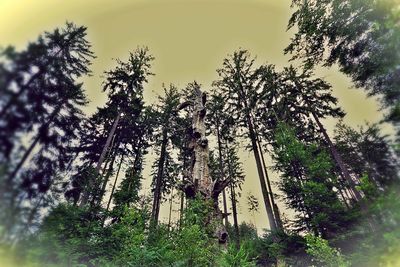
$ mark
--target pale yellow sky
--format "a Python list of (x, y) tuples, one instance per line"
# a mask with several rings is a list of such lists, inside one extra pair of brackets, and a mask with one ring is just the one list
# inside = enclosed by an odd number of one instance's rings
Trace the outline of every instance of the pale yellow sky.
[[(152, 102), (156, 93), (161, 92), (161, 84), (173, 83), (182, 88), (189, 82), (196, 80), (207, 89), (217, 77), (215, 70), (221, 66), (224, 57), (238, 48), (248, 49), (252, 54), (257, 56), (258, 62), (276, 64), (278, 68), (288, 65), (288, 56), (283, 55), (283, 49), (288, 45), (292, 32), (286, 32), (287, 22), (291, 13), (289, 0), (180, 0), (147, 0), (84, 0), (0, 0), (0, 46), (11, 44), (22, 48), (45, 30), (50, 31), (68, 20), (88, 27), (88, 37), (93, 45), (93, 50), (97, 57), (92, 64), (93, 76), (84, 80), (87, 93), (91, 102), (86, 110), (89, 114), (103, 104), (106, 97), (101, 91), (101, 73), (115, 66), (112, 58), (126, 59), (129, 51), (133, 51), (138, 46), (148, 46), (151, 52), (156, 58), (153, 69), (156, 76), (152, 77), (145, 89), (145, 98), (148, 103)], [(335, 96), (339, 97), (339, 103), (348, 114), (345, 121), (354, 126), (362, 124), (366, 121), (377, 122), (383, 117), (377, 110), (377, 103), (372, 99), (366, 99), (362, 90), (349, 89), (351, 85), (350, 80), (334, 69), (319, 69), (316, 73), (332, 83)], [(265, 209), (262, 203), (259, 183), (253, 158), (246, 151), (241, 155), (247, 177), (243, 188), (239, 220), (253, 221), (247, 210), (245, 199), (249, 192), (257, 196), (260, 202), (260, 212), (255, 216), (258, 229), (268, 227)], [(335, 123), (332, 119), (324, 122), (330, 132)], [(164, 206), (161, 216), (165, 219), (167, 212)], [(277, 174), (272, 174), (273, 178), (277, 180)], [(390, 126), (384, 130), (390, 133)], [(150, 173), (147, 166), (145, 173)]]

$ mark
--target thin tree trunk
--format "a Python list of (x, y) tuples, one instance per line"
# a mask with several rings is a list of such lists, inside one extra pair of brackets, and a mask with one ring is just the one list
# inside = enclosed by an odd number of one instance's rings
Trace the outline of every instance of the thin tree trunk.
[[(180, 213), (179, 224), (179, 228), (183, 227), (182, 226), (183, 215), (184, 207), (184, 193), (182, 190), (180, 200)], [(186, 143), (185, 141), (184, 146), (184, 148), (183, 148), (181, 153), (183, 153), (183, 169), (182, 180), (182, 184), (184, 183), (186, 170), (187, 168), (187, 158), (185, 153)]]
[[(119, 163), (116, 175), (110, 195), (108, 202), (107, 201), (106, 212), (110, 211), (109, 210), (109, 209), (113, 196), (115, 190), (119, 175), (122, 164), (123, 163), (124, 155), (122, 155)], [(106, 218), (106, 216), (104, 216), (103, 223), (103, 225)]]
[(340, 182), (338, 180), (338, 184), (337, 189), (339, 193), (343, 200), (343, 202), (348, 210), (349, 208), (350, 210), (350, 207), (348, 203), (347, 204), (347, 199), (343, 192), (343, 189), (340, 187), (342, 186)]
[(172, 208), (173, 198), (173, 188), (172, 186), (171, 193), (169, 204), (170, 204), (169, 211), (168, 226), (168, 230), (170, 229), (171, 223)]
[(273, 206), (273, 209), (275, 220), (277, 227), (279, 230), (283, 230), (283, 228), (282, 221), (281, 221), (279, 209), (276, 203), (275, 202), (271, 184), (269, 177), (268, 171), (263, 153), (261, 144), (257, 133), (256, 131), (257, 140), (257, 144), (260, 152), (261, 160), (263, 167), (266, 179), (270, 197), (272, 208)]
[(109, 147), (112, 139), (114, 135), (120, 119), (121, 113), (118, 113), (118, 114), (113, 124), (104, 146), (102, 152), (95, 168), (97, 173), (99, 173), (101, 166), (104, 160)]
[(340, 155), (337, 150), (326, 131), (315, 112), (312, 112), (313, 117), (317, 124), (320, 129), (320, 130), (323, 135), (325, 140), (328, 144), (329, 149), (335, 161), (341, 172), (342, 177), (348, 182), (351, 189), (353, 191), (355, 196), (358, 201), (362, 199), (362, 197), (360, 193), (356, 188), (355, 182), (354, 182), (345, 166), (341, 156)]
[(62, 107), (64, 103), (64, 100), (63, 103), (58, 106), (51, 114), (48, 119), (47, 122), (40, 127), (36, 136), (34, 140), (29, 147), (25, 152), (23, 156), (17, 165), (14, 169), (10, 174), (7, 179), (9, 183), (13, 180), (33, 150), (39, 141), (41, 132), (48, 128), (49, 126), (54, 120), (57, 114), (58, 114)]
[[(98, 161), (96, 165), (95, 172), (97, 175), (100, 174), (100, 169), (104, 161), (109, 148), (114, 135), (120, 119), (121, 115), (119, 112), (114, 122), (106, 140), (106, 142), (104, 146)], [(89, 190), (85, 190), (85, 191), (82, 197), (80, 204), (81, 207), (87, 204), (89, 200), (90, 193)], [(88, 182), (88, 189), (92, 189), (94, 186), (94, 182), (91, 178)]]
[[(305, 204), (304, 201), (305, 197), (304, 194), (301, 188), (300, 198), (303, 199), (299, 201), (299, 205), (302, 210), (304, 213), (304, 218), (306, 218), (307, 216), (308, 219), (305, 220), (306, 226), (309, 230), (315, 232), (313, 233), (318, 234), (318, 232), (315, 228), (311, 226), (309, 222), (309, 218), (313, 218), (312, 217), (312, 215), (308, 208)], [(298, 164), (292, 163), (291, 164), (291, 165), (295, 175), (295, 177), (299, 186), (299, 187), (303, 188), (303, 179), (302, 174), (297, 165)]]
[[(85, 192), (89, 197), (91, 192), (92, 194), (92, 198), (90, 202), (90, 206), (93, 206), (97, 199), (100, 194), (101, 190), (99, 190), (101, 181), (96, 181), (96, 185), (94, 182)], [(104, 165), (102, 169), (101, 174), (103, 174), (109, 169), (109, 166), (112, 160), (111, 158), (107, 157), (105, 159)], [(88, 200), (89, 202), (89, 198), (88, 196)], [(102, 176), (104, 175), (100, 175)], [(98, 190), (100, 191), (97, 191)]]
[[(111, 162), (109, 167), (107, 173), (105, 172), (107, 164), (107, 162), (105, 165), (101, 173), (102, 182), (101, 180), (100, 183), (102, 183), (101, 188), (100, 194), (99, 194), (97, 202), (97, 205), (100, 206), (106, 190), (106, 187), (112, 174), (113, 170), (114, 163), (116, 158), (116, 151), (112, 157), (111, 155)], [(113, 146), (115, 145), (114, 142), (116, 137), (115, 133), (114, 135), (111, 142), (109, 151), (106, 154), (105, 158), (107, 161), (109, 157), (115, 147), (118, 147), (119, 144), (116, 145), (118, 146)]]
[(277, 229), (276, 223), (274, 217), (273, 212), (270, 201), (269, 200), (267, 186), (265, 180), (264, 173), (261, 162), (259, 151), (257, 145), (256, 136), (254, 130), (254, 128), (250, 117), (248, 114), (247, 119), (249, 134), (249, 136), (251, 140), (252, 147), (256, 163), (258, 173), (262, 192), (264, 202), (269, 222), (271, 231), (276, 231)]
[(114, 168), (114, 164), (116, 157), (116, 155), (114, 155), (111, 161), (110, 166), (106, 174), (102, 175), (104, 176), (104, 179), (100, 193), (100, 194), (97, 201), (97, 205), (100, 206), (102, 202), (103, 198), (105, 194), (107, 185), (112, 174)]
[(233, 183), (232, 182), (230, 186), (231, 192), (231, 201), (233, 218), (234, 224), (234, 228), (236, 237), (235, 241), (236, 247), (238, 250), (240, 247), (240, 234), (238, 222), (237, 211), (237, 207), (235, 191)]
[[(240, 234), (238, 222), (237, 213), (236, 197), (235, 190), (233, 182), (231, 182), (230, 186), (231, 200), (232, 212), (234, 224), (234, 228), (236, 237), (235, 242), (236, 248), (239, 249), (240, 247)], [(232, 171), (229, 156), (227, 156), (228, 169), (230, 178), (232, 181), (234, 177), (232, 177)]]
[(40, 198), (36, 203), (34, 207), (31, 210), (28, 217), (27, 224), (26, 224), (24, 232), (27, 232), (33, 221), (35, 216), (36, 215), (40, 205), (43, 200), (45, 196), (45, 193), (43, 193)]
[(156, 179), (156, 183), (154, 192), (153, 203), (151, 218), (152, 218), (152, 226), (154, 227), (158, 225), (159, 212), (160, 208), (161, 191), (161, 187), (162, 179), (164, 172), (164, 166), (166, 158), (166, 149), (168, 141), (167, 136), (167, 130), (165, 127), (163, 130), (162, 139), (162, 143), (160, 152), (160, 156), (158, 164), (158, 169)]
[[(225, 178), (223, 166), (222, 151), (221, 139), (219, 127), (219, 122), (218, 120), (216, 127), (217, 125), (217, 139), (218, 143), (219, 161), (220, 177), (219, 177), (221, 181)], [(223, 204), (224, 221), (226, 228), (228, 225), (228, 214), (227, 207), (226, 194), (224, 189), (222, 192)]]

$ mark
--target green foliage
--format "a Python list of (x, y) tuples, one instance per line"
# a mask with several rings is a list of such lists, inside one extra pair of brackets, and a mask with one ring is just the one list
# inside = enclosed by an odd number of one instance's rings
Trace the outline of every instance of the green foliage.
[(73, 206), (64, 205), (60, 205), (52, 211), (44, 221), (42, 226), (38, 232), (23, 243), (27, 249), (25, 257), (27, 263), (36, 262), (40, 265), (49, 266), (65, 266), (72, 265), (78, 266), (84, 264), (92, 264), (96, 265), (97, 262), (102, 262), (111, 256), (118, 248), (119, 242), (115, 243), (109, 231), (103, 228), (101, 224), (101, 220), (94, 218), (94, 210), (81, 209)]
[(346, 267), (350, 266), (350, 263), (344, 259), (344, 258), (338, 250), (329, 246), (328, 241), (319, 237), (308, 234), (305, 237), (307, 243), (307, 247), (306, 252), (312, 256), (313, 256), (316, 261), (320, 263), (324, 266), (335, 267)]
[(296, 32), (285, 52), (293, 54), (293, 59), (302, 59), (306, 68), (313, 68), (319, 64), (331, 66), (337, 63), (341, 71), (351, 77), (356, 86), (367, 89), (370, 95), (380, 95), (383, 106), (392, 108), (387, 119), (398, 124), (397, 108), (399, 103), (398, 63), (400, 59), (400, 23), (399, 0), (322, 0), (306, 1), (292, 0), (292, 6), (295, 10), (289, 22), (288, 28), (296, 28)]
[(369, 178), (367, 174), (365, 174), (360, 178), (360, 182), (358, 187), (356, 188), (360, 190), (365, 194), (366, 198), (371, 199), (376, 198), (378, 195), (378, 191), (376, 187), (372, 182), (370, 178)]
[(240, 247), (238, 251), (234, 245), (230, 245), (225, 253), (222, 254), (218, 261), (218, 266), (225, 267), (254, 267), (256, 266), (254, 262), (249, 260), (249, 253), (247, 250), (246, 246), (242, 245)]
[[(369, 212), (364, 219), (364, 223), (355, 227), (354, 233), (363, 233), (362, 239), (352, 238), (351, 246), (346, 246), (347, 251), (342, 250), (348, 254), (351, 261), (355, 266), (396, 266), (400, 263), (398, 257), (400, 250), (400, 199), (397, 186), (389, 191), (382, 195), (375, 197), (369, 207)], [(349, 238), (347, 237), (344, 242), (349, 242)]]
[(398, 167), (397, 160), (392, 150), (388, 136), (382, 134), (379, 126), (375, 124), (362, 127), (355, 129), (341, 122), (336, 125), (334, 139), (339, 152), (342, 156), (343, 160), (350, 170), (356, 175), (362, 177), (367, 175), (371, 183), (381, 190), (387, 190), (391, 185), (396, 184), (398, 177)]
[(279, 186), (286, 195), (285, 199), (288, 206), (298, 211), (297, 220), (295, 224), (297, 230), (302, 230), (306, 229), (325, 236), (326, 237), (341, 231), (344, 226), (349, 222), (350, 216), (346, 214), (343, 206), (333, 189), (337, 185), (337, 181), (334, 175), (333, 165), (327, 152), (314, 143), (307, 144), (299, 140), (296, 135), (294, 129), (286, 124), (280, 124), (275, 132), (276, 143), (274, 150), (274, 160), (277, 162), (275, 168), (283, 173), (282, 174)]

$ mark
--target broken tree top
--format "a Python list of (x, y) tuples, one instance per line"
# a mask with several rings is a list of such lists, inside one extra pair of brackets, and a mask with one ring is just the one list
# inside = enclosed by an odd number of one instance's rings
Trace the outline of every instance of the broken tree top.
[(223, 181), (217, 179), (213, 182), (209, 172), (209, 152), (208, 141), (206, 137), (205, 117), (206, 115), (206, 104), (207, 96), (205, 92), (202, 92), (199, 85), (195, 83), (194, 85), (192, 99), (182, 104), (181, 109), (189, 106), (193, 106), (192, 113), (192, 128), (190, 132), (190, 137), (189, 148), (191, 149), (192, 153), (190, 176), (185, 182), (184, 189), (185, 192), (188, 197), (193, 197), (198, 193), (200, 193), (208, 199), (212, 198), (217, 200), (220, 192), (228, 185), (229, 181), (227, 178)]

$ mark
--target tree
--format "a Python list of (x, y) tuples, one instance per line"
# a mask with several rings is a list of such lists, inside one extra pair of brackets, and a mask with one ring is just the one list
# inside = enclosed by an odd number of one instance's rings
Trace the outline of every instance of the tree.
[(5, 82), (1, 92), (3, 104), (0, 110), (1, 125), (0, 130), (0, 144), (2, 156), (9, 160), (15, 146), (23, 135), (38, 129), (34, 126), (46, 124), (47, 118), (51, 118), (52, 109), (58, 110), (58, 106), (62, 105), (64, 97), (71, 97), (75, 94), (83, 94), (74, 92), (75, 80), (80, 77), (90, 74), (89, 67), (90, 61), (94, 56), (90, 50), (91, 46), (86, 39), (86, 27), (78, 26), (67, 22), (65, 27), (41, 35), (36, 42), (30, 43), (25, 51), (17, 52), (11, 46), (2, 52), (2, 58), (5, 62), (1, 80)]
[[(10, 75), (3, 78), (6, 86), (3, 90), (5, 103), (0, 113), (1, 124), (0, 129), (1, 140), (6, 148), (1, 158), (8, 161), (9, 170), (3, 178), (0, 195), (5, 209), (12, 213), (5, 217), (6, 226), (8, 230), (19, 227), (19, 222), (15, 221), (18, 215), (23, 222), (24, 217), (20, 210), (27, 210), (26, 223), (30, 224), (40, 208), (45, 207), (52, 202), (46, 195), (52, 188), (54, 196), (61, 193), (60, 186), (61, 174), (69, 169), (70, 163), (76, 155), (73, 148), (76, 144), (83, 117), (82, 106), (88, 103), (81, 84), (76, 81), (79, 77), (90, 74), (88, 67), (93, 56), (89, 43), (86, 39), (86, 27), (78, 27), (71, 23), (67, 23), (65, 28), (40, 36), (37, 42), (29, 45), (27, 50), (19, 53), (8, 50), (7, 55), (10, 66), (8, 70)], [(26, 143), (30, 144), (26, 148), (22, 145), (14, 145)], [(32, 207), (29, 202), (36, 203)]]
[(237, 200), (240, 195), (241, 187), (244, 181), (245, 177), (243, 170), (242, 165), (237, 154), (237, 144), (233, 143), (225, 145), (225, 160), (227, 163), (227, 170), (228, 176), (231, 182), (229, 186), (230, 192), (231, 208), (232, 206), (233, 223), (235, 234), (235, 238), (236, 248), (239, 249), (240, 247), (240, 237), (239, 224), (237, 214), (238, 216), (237, 206), (238, 200)]
[(217, 178), (213, 180), (210, 176), (209, 169), (209, 154), (208, 141), (206, 137), (205, 119), (206, 113), (206, 107), (207, 95), (200, 90), (200, 86), (195, 82), (189, 85), (192, 88), (193, 92), (191, 101), (184, 102), (180, 105), (180, 109), (190, 106), (192, 107), (192, 126), (190, 130), (191, 139), (189, 147), (192, 149), (191, 166), (191, 170), (190, 177), (185, 177), (184, 183), (182, 187), (187, 197), (192, 199), (198, 196), (205, 202), (212, 206), (212, 210), (206, 213), (206, 217), (202, 224), (212, 226), (213, 230), (213, 236), (218, 239), (219, 244), (225, 244), (227, 240), (228, 236), (227, 232), (222, 222), (222, 215), (218, 206), (218, 199), (219, 195), (231, 181), (228, 179), (220, 180)]
[(330, 237), (334, 234), (339, 232), (349, 224), (349, 218), (345, 211), (334, 190), (337, 185), (337, 180), (332, 174), (332, 168), (333, 166), (327, 153), (317, 145), (312, 143), (307, 145), (297, 139), (294, 130), (285, 124), (282, 124), (277, 128), (275, 137), (277, 141), (274, 150), (274, 159), (276, 162), (275, 168), (282, 173), (279, 185), (281, 190), (286, 193), (285, 200), (288, 206), (300, 213), (295, 216), (299, 219), (294, 223), (298, 230), (304, 230), (313, 231), (315, 235), (320, 235), (324, 238)]
[(220, 80), (215, 81), (213, 84), (218, 90), (217, 92), (222, 96), (227, 105), (227, 113), (231, 115), (237, 126), (247, 130), (247, 138), (251, 141), (251, 146), (255, 159), (261, 187), (265, 206), (271, 230), (275, 231), (277, 227), (272, 207), (269, 199), (269, 195), (265, 179), (264, 170), (262, 166), (260, 154), (257, 144), (258, 137), (256, 133), (257, 125), (258, 121), (253, 117), (257, 107), (257, 92), (262, 89), (263, 83), (263, 79), (261, 79), (261, 73), (260, 68), (254, 67), (254, 59), (250, 59), (249, 53), (243, 49), (226, 58), (223, 62), (223, 67), (217, 70)]
[(247, 203), (249, 212), (251, 212), (253, 217), (254, 223), (255, 228), (256, 226), (255, 217), (255, 213), (258, 212), (259, 212), (259, 204), (258, 200), (254, 195), (250, 194), (247, 197)]
[(156, 226), (158, 222), (159, 213), (162, 195), (168, 192), (173, 187), (178, 174), (178, 170), (176, 165), (173, 161), (169, 147), (170, 138), (176, 134), (173, 130), (177, 128), (177, 123), (178, 107), (180, 103), (180, 94), (175, 86), (171, 85), (168, 89), (164, 88), (164, 96), (158, 98), (159, 102), (154, 114), (156, 127), (158, 128), (159, 133), (154, 136), (155, 140), (155, 145), (160, 147), (158, 153), (159, 156), (154, 166), (154, 173), (153, 188), (154, 196), (153, 201), (152, 218), (154, 226)]
[[(229, 165), (229, 158), (233, 152), (235, 154), (235, 158), (233, 159), (232, 166), (240, 168), (236, 155), (236, 151), (232, 151), (228, 146), (228, 143), (233, 141), (236, 130), (235, 126), (232, 122), (232, 117), (226, 113), (226, 106), (223, 97), (221, 96), (214, 90), (211, 95), (207, 105), (208, 113), (206, 124), (209, 125), (209, 129), (213, 132), (217, 139), (218, 163), (218, 169), (213, 176), (221, 180), (229, 176), (232, 181), (229, 187), (231, 192), (231, 196), (234, 222), (235, 229), (237, 229), (237, 221), (236, 202), (233, 195), (235, 185), (233, 181), (239, 181), (243, 176), (241, 172), (236, 179), (231, 173), (235, 173)], [(228, 215), (226, 191), (223, 189), (222, 194), (223, 210), (226, 227), (228, 224)], [(239, 247), (239, 235), (237, 235), (237, 244)], [(236, 143), (231, 146), (237, 147)]]
[[(336, 163), (338, 172), (346, 182), (344, 183), (354, 194), (357, 200), (361, 200), (361, 194), (357, 191), (355, 182), (349, 173), (341, 157), (320, 120), (327, 117), (342, 118), (345, 114), (337, 104), (337, 99), (331, 95), (331, 85), (319, 78), (313, 78), (312, 72), (308, 70), (298, 73), (293, 66), (287, 67), (280, 72), (276, 71), (274, 65), (265, 65), (262, 70), (265, 82), (265, 86), (258, 97), (263, 100), (260, 104), (259, 110), (256, 114), (257, 120), (263, 123), (258, 131), (271, 145), (274, 141), (274, 130), (280, 122), (284, 122), (296, 128), (297, 137), (306, 142), (318, 142), (326, 146), (329, 150), (335, 163)], [(268, 150), (268, 143), (263, 146)], [(263, 112), (267, 110), (270, 112)]]
[(357, 177), (361, 177), (366, 174), (373, 182), (378, 189), (386, 191), (393, 185), (398, 178), (396, 160), (392, 150), (389, 144), (386, 136), (381, 134), (378, 125), (374, 124), (361, 127), (357, 131), (342, 122), (336, 125), (334, 139), (339, 152), (342, 156), (345, 163), (348, 167)]
[(291, 5), (296, 9), (289, 22), (288, 28), (298, 28), (285, 52), (293, 54), (293, 59), (302, 59), (306, 68), (312, 68), (320, 63), (326, 66), (331, 66), (337, 63), (341, 71), (351, 77), (356, 86), (364, 88), (368, 91), (369, 95), (381, 95), (383, 107), (390, 107), (391, 111), (386, 118), (397, 124), (399, 120), (399, 72), (398, 63), (400, 59), (400, 28), (399, 24), (400, 16), (398, 10), (398, 1), (376, 0), (359, 1), (355, 0), (335, 0), (331, 1), (323, 0), (300, 1), (294, 0)]
[[(86, 205), (91, 197), (91, 203), (99, 205), (104, 194), (104, 190), (99, 190), (99, 195), (90, 196), (90, 192), (99, 187), (103, 189), (108, 182), (108, 177), (105, 172), (100, 172), (101, 167), (106, 163), (107, 156), (113, 155), (112, 159), (123, 154), (129, 157), (134, 154), (133, 150), (137, 152), (137, 144), (143, 145), (142, 139), (144, 134), (148, 131), (141, 116), (144, 109), (143, 96), (143, 84), (147, 82), (147, 77), (153, 74), (150, 72), (151, 62), (154, 58), (149, 53), (147, 48), (139, 48), (130, 54), (126, 62), (117, 59), (118, 66), (114, 69), (106, 72), (106, 74), (103, 91), (108, 91), (108, 100), (105, 108), (99, 110), (92, 118), (93, 122), (89, 123), (90, 131), (88, 131), (89, 136), (83, 136), (82, 144), (88, 147), (85, 158), (89, 159), (92, 163), (96, 162), (95, 169), (99, 176), (104, 176), (104, 179), (99, 179), (100, 185), (91, 180), (88, 181), (87, 186), (81, 199), (81, 205)], [(97, 129), (102, 126), (102, 133)], [(104, 144), (100, 139), (106, 140)]]

